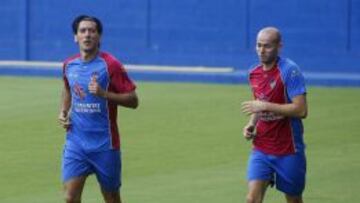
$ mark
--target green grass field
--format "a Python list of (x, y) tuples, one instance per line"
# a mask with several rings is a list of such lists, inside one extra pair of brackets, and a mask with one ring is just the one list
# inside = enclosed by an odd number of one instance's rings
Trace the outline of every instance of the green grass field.
[[(244, 202), (246, 191), (246, 163), (251, 144), (242, 138), (241, 131), (247, 119), (240, 111), (240, 103), (250, 98), (248, 86), (233, 85), (178, 84), (174, 83), (138, 83), (138, 92), (140, 99), (140, 107), (136, 110), (121, 109), (119, 113), (122, 138), (123, 164), (123, 180), (122, 195), (125, 202), (132, 203), (178, 203), (182, 202), (199, 203), (227, 203)], [(60, 162), (65, 132), (58, 126), (57, 119), (60, 89), (62, 85), (60, 79), (0, 77), (0, 203), (49, 203), (62, 202), (62, 185), (60, 179)], [(359, 191), (360, 185), (360, 88), (322, 88), (310, 87), (308, 91), (309, 115), (305, 122), (305, 139), (307, 144), (308, 166), (307, 186), (304, 196), (305, 202), (320, 203), (334, 203), (357, 202), (360, 197)], [(83, 196), (83, 202), (88, 203), (103, 202), (94, 176), (88, 179)], [(269, 189), (265, 202), (270, 203), (284, 202), (283, 195), (273, 189)]]

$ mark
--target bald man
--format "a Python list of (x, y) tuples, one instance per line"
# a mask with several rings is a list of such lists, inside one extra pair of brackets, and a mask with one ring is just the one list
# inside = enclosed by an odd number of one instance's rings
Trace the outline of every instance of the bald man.
[(253, 146), (248, 162), (248, 186), (247, 203), (261, 203), (264, 198), (266, 190), (269, 186), (275, 185), (277, 189), (285, 194), (285, 198), (288, 203), (303, 203), (302, 196), (305, 185), (306, 166), (305, 147), (303, 139), (303, 128), (302, 119), (306, 118), (307, 112), (306, 91), (304, 78), (297, 65), (289, 59), (280, 57), (279, 53), (282, 46), (282, 42), (281, 35), (278, 29), (273, 27), (267, 27), (260, 30), (257, 36), (256, 46), (256, 50), (259, 60), (259, 64), (251, 68), (249, 75), (249, 81), (253, 95), (253, 100), (242, 102), (242, 112), (250, 116), (249, 122), (245, 126), (243, 130), (243, 136), (248, 140), (252, 140)]

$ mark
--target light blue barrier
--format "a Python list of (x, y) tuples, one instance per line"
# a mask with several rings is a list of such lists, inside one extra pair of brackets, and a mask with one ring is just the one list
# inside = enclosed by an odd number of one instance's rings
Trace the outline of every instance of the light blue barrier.
[[(164, 71), (148, 70), (144, 71), (134, 70), (128, 70), (130, 77), (137, 81), (146, 81), (169, 82), (180, 82), (203, 83), (232, 84), (247, 84), (247, 76), (246, 71), (241, 71), (237, 70), (229, 72), (214, 72), (208, 71), (208, 72), (174, 71)], [(304, 75), (308, 85), (319, 86), (360, 87), (360, 74), (324, 73), (305, 72)], [(60, 78), (62, 74), (61, 68), (47, 67), (35, 68), (37, 67), (27, 67), (5, 66), (0, 66), (0, 76), (22, 76), (51, 77)]]

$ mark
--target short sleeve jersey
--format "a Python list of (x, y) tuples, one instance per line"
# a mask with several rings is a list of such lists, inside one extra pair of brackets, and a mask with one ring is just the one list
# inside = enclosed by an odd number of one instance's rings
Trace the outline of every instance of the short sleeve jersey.
[[(249, 74), (249, 81), (255, 99), (275, 103), (282, 104), (291, 103), (293, 98), (299, 95), (306, 94), (306, 91), (304, 78), (297, 65), (293, 61), (279, 57), (276, 66), (270, 70), (266, 71), (259, 65), (252, 69)], [(271, 112), (259, 112), (259, 119), (256, 126), (256, 136), (253, 141), (254, 148), (268, 154), (279, 155), (283, 155), (295, 153), (295, 152), (304, 150), (303, 133), (303, 125), (301, 119), (282, 116)]]
[(85, 150), (92, 151), (101, 151), (120, 148), (120, 137), (117, 122), (117, 105), (101, 97), (89, 93), (88, 86), (91, 78), (95, 78), (101, 87), (105, 90), (116, 93), (128, 93), (134, 91), (136, 87), (127, 74), (122, 64), (114, 57), (108, 53), (100, 52), (93, 60), (86, 62), (81, 59), (79, 55), (73, 56), (65, 61), (63, 67), (63, 78), (66, 88), (70, 89), (71, 97), (71, 103), (70, 118), (71, 126), (67, 133), (66, 142), (67, 147), (80, 147)]

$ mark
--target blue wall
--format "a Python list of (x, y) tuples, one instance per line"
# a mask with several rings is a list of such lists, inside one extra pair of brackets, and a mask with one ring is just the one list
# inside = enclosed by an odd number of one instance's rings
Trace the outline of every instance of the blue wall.
[(287, 56), (295, 60), (305, 71), (320, 72), (337, 72), (360, 73), (359, 61), (360, 55), (360, 0), (279, 0), (274, 1), (264, 0), (159, 0), (90, 0), (3, 0), (0, 6), (0, 25), (2, 29), (0, 33), (0, 60), (30, 60), (61, 61), (69, 55), (77, 52), (77, 47), (74, 43), (70, 25), (74, 17), (80, 14), (88, 14), (97, 16), (102, 20), (105, 28), (102, 45), (103, 49), (113, 53), (124, 62), (135, 64), (229, 66), (244, 69), (256, 61), (254, 50), (256, 33), (263, 26), (273, 25), (278, 27), (282, 30), (284, 41), (283, 55)]

